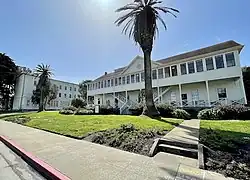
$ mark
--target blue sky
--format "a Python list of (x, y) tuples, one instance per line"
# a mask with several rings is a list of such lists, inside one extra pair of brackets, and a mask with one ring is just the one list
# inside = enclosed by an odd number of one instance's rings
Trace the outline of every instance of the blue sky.
[[(113, 24), (119, 14), (113, 12), (119, 7), (133, 0), (25, 0), (7, 0), (1, 1), (0, 20), (1, 24), (0, 33), (0, 52), (4, 52), (15, 60), (18, 65), (26, 66), (33, 69), (37, 64), (42, 63), (50, 64), (54, 70), (55, 78), (67, 81), (78, 82), (84, 79), (92, 79), (101, 75), (106, 71), (111, 71), (116, 68), (126, 65), (137, 55), (141, 55), (139, 47), (131, 40), (126, 36), (121, 33), (122, 28), (117, 27)], [(157, 60), (188, 51), (215, 44), (223, 41), (234, 40), (245, 45), (241, 55), (241, 65), (250, 65), (250, 13), (249, 9), (250, 5), (250, 0), (192, 0), (188, 1), (180, 0), (163, 0), (165, 5), (179, 9), (181, 12), (176, 19), (169, 15), (162, 15), (169, 29), (165, 32), (161, 26), (160, 30), (160, 34), (155, 43), (152, 56), (153, 60)]]

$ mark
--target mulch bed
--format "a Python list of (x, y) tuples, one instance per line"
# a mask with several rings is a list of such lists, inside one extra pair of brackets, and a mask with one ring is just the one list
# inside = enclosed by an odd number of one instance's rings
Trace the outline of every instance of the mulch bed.
[(149, 154), (150, 149), (154, 141), (154, 139), (161, 137), (167, 133), (167, 131), (161, 131), (153, 129), (151, 130), (141, 130), (137, 129), (131, 124), (126, 124), (128, 125), (123, 125), (119, 128), (103, 131), (90, 134), (84, 138), (84, 140), (112, 147), (126, 151), (148, 156)]
[(239, 147), (235, 152), (230, 153), (223, 151), (218, 151), (220, 150), (215, 151), (206, 149), (205, 152), (205, 163), (206, 169), (220, 173), (228, 177), (231, 177), (244, 180), (250, 180), (250, 144)]

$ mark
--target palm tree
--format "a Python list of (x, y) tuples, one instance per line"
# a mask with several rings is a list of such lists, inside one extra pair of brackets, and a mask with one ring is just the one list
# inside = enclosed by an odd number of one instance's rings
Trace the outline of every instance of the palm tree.
[(44, 110), (45, 99), (45, 95), (44, 94), (47, 89), (45, 88), (49, 88), (49, 79), (52, 75), (53, 74), (51, 69), (50, 66), (51, 65), (44, 65), (43, 63), (38, 65), (37, 66), (35, 70), (35, 74), (39, 76), (39, 81), (37, 86), (37, 89), (41, 90), (40, 91), (40, 95), (39, 108), (38, 112), (40, 112)]
[(175, 12), (179, 12), (178, 10), (173, 8), (162, 6), (163, 7), (157, 6), (162, 3), (162, 1), (154, 0), (134, 0), (134, 2), (126, 5), (116, 10), (118, 12), (130, 10), (130, 12), (118, 18), (115, 22), (118, 27), (125, 22), (126, 22), (122, 32), (126, 34), (129, 29), (129, 37), (132, 36), (134, 41), (139, 44), (143, 52), (144, 56), (144, 62), (145, 84), (145, 95), (146, 105), (143, 111), (143, 114), (152, 117), (158, 117), (159, 113), (156, 108), (153, 99), (152, 87), (151, 68), (151, 54), (153, 46), (153, 43), (158, 32), (157, 21), (158, 19), (162, 24), (166, 30), (166, 24), (160, 16), (159, 11), (170, 14), (176, 17)]

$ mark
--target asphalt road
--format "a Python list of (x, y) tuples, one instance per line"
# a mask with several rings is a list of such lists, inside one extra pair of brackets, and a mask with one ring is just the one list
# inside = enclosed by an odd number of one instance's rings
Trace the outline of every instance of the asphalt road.
[(4, 144), (1, 141), (0, 144), (0, 180), (46, 180), (30, 166), (21, 158), (17, 155)]

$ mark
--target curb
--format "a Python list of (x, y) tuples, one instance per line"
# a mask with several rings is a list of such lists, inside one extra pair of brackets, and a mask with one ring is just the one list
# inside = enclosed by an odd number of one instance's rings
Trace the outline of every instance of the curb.
[(23, 159), (33, 168), (37, 171), (48, 180), (71, 180), (71, 179), (63, 174), (46, 163), (41, 160), (30, 153), (25, 151), (25, 150), (20, 147), (15, 143), (7, 138), (8, 137), (0, 136), (0, 141), (1, 141), (8, 147)]

